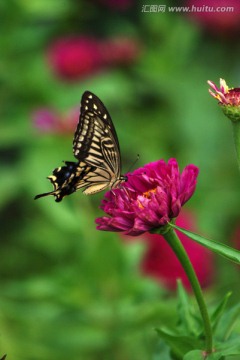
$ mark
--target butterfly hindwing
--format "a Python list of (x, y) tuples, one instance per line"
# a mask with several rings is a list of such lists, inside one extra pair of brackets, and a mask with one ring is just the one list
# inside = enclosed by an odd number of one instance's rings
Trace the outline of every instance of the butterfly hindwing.
[(66, 161), (64, 166), (54, 169), (52, 175), (48, 176), (48, 178), (51, 182), (54, 188), (54, 190), (50, 192), (41, 194), (36, 196), (35, 199), (45, 196), (50, 195), (55, 195), (55, 202), (60, 202), (64, 196), (69, 195), (79, 189), (86, 186), (86, 177), (89, 172), (94, 172), (95, 168), (88, 165), (83, 162), (78, 163)]

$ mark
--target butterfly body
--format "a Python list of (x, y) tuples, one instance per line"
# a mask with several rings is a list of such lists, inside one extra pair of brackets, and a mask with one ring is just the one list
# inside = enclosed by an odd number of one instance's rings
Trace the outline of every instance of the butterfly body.
[(65, 161), (65, 166), (54, 169), (52, 174), (48, 178), (54, 186), (54, 190), (50, 192), (37, 195), (35, 199), (45, 196), (54, 195), (56, 202), (60, 202), (64, 196), (68, 195), (83, 187), (85, 194), (93, 194), (108, 188), (112, 188), (116, 187), (123, 182), (127, 180), (127, 177), (120, 174), (121, 168), (121, 161), (119, 144), (116, 132), (110, 116), (104, 105), (98, 97), (87, 90), (82, 97), (79, 122), (73, 140), (73, 151), (74, 155), (78, 160), (78, 162), (73, 162)]

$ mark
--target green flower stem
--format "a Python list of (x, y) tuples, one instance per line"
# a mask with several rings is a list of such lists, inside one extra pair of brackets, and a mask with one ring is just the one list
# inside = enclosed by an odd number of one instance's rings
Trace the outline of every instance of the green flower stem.
[(162, 234), (175, 253), (183, 267), (188, 278), (191, 284), (193, 290), (202, 316), (203, 324), (205, 329), (206, 349), (207, 353), (212, 353), (213, 347), (212, 330), (209, 316), (200, 285), (194, 270), (187, 254), (182, 244), (174, 230), (170, 227), (169, 230), (163, 234)]
[(240, 120), (238, 121), (232, 121), (233, 131), (234, 141), (236, 150), (237, 158), (239, 167), (240, 169)]

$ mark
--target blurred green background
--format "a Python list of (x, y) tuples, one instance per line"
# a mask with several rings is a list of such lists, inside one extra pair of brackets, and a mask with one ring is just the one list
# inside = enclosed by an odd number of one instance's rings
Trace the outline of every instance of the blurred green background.
[[(144, 243), (135, 241), (130, 245), (122, 241), (118, 234), (96, 231), (94, 220), (103, 214), (99, 208), (103, 193), (87, 197), (78, 192), (66, 198), (58, 205), (52, 197), (33, 201), (35, 194), (51, 190), (51, 185), (45, 178), (64, 160), (72, 161), (72, 139), (74, 130), (69, 113), (78, 106), (83, 92), (88, 89), (101, 98), (112, 116), (121, 145), (123, 172), (127, 172), (139, 152), (140, 156), (137, 167), (158, 159), (176, 157), (181, 168), (192, 162), (200, 168), (197, 192), (186, 207), (197, 215), (199, 232), (217, 240), (231, 244), (240, 217), (239, 206), (239, 178), (230, 122), (221, 112), (215, 100), (208, 95), (207, 79), (218, 83), (220, 77), (225, 78), (228, 84), (236, 87), (240, 82), (240, 65), (239, 28), (232, 22), (227, 26), (196, 15), (192, 19), (184, 13), (142, 11), (142, 6), (152, 2), (93, 0), (89, 1), (65, 0), (8, 0), (0, 4), (1, 19), (0, 24), (0, 105), (1, 116), (0, 149), (1, 170), (0, 183), (1, 238), (0, 249), (0, 356), (6, 353), (9, 360), (28, 359), (115, 360), (152, 359), (160, 345), (154, 327), (175, 322), (176, 294), (165, 289), (160, 283), (141, 275), (139, 264), (144, 252)], [(230, 289), (234, 292), (232, 303), (239, 301), (239, 269), (221, 259), (216, 259), (215, 280), (205, 293), (209, 304)], [(71, 52), (65, 63), (70, 67), (70, 75), (52, 61), (56, 41), (72, 37), (85, 39), (78, 54), (80, 70), (71, 73)], [(64, 130), (55, 124), (45, 128), (36, 121), (36, 113), (43, 110), (65, 121)], [(164, 0), (166, 5), (185, 5), (184, 1), (176, 3)], [(66, 57), (67, 50), (64, 46), (59, 62)]]

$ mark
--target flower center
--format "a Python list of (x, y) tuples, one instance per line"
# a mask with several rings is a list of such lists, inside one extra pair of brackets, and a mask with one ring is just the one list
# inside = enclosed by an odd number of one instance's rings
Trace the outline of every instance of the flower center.
[[(154, 189), (149, 190), (143, 193), (142, 196), (147, 199), (150, 199), (151, 198), (151, 194), (154, 193), (156, 193), (157, 189), (158, 188), (154, 188)], [(137, 203), (138, 201), (138, 205), (140, 209), (144, 209), (145, 208), (144, 206), (138, 198)]]
[(152, 193), (156, 193), (157, 189), (158, 188), (154, 188), (154, 189), (149, 190), (143, 193), (143, 195), (145, 198), (150, 199)]
[(226, 99), (228, 104), (234, 106), (239, 106), (240, 104), (240, 88), (236, 88), (229, 90), (227, 94), (225, 94)]

